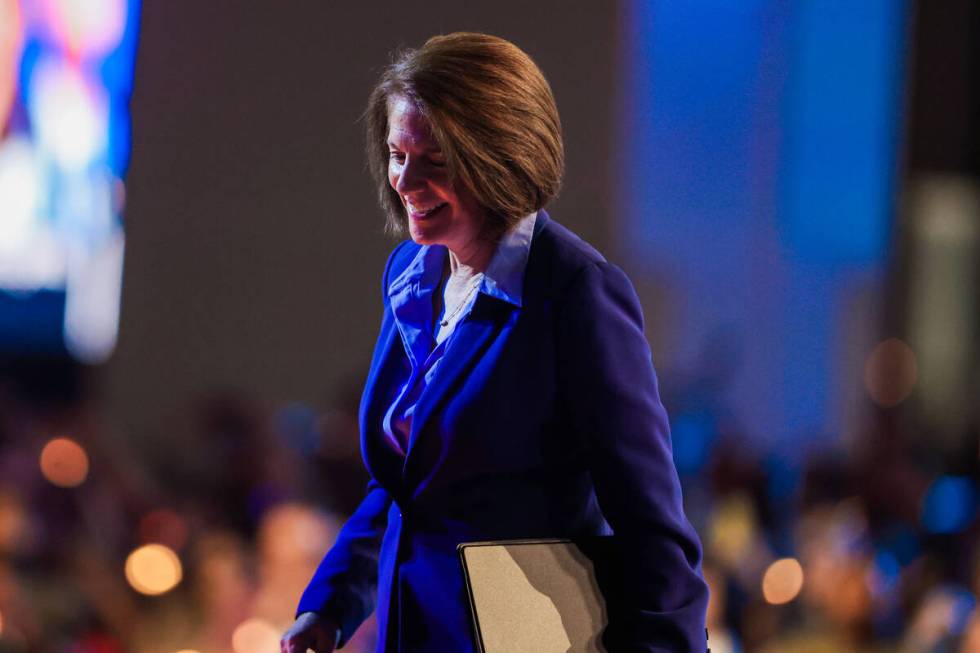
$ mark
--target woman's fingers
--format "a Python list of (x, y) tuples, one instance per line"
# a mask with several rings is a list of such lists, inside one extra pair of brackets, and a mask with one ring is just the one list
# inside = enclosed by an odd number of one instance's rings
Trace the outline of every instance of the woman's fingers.
[(316, 620), (309, 617), (305, 614), (300, 616), (282, 637), (280, 643), (281, 653), (306, 653), (307, 650), (315, 647), (316, 636), (315, 632)]
[(281, 653), (305, 653), (308, 648), (306, 644), (307, 639), (299, 636), (294, 636), (290, 637), (287, 635), (281, 639), (280, 645)]
[(314, 638), (310, 632), (294, 632), (291, 628), (283, 637), (280, 643), (281, 653), (306, 653), (307, 650), (314, 647)]
[(329, 624), (323, 623), (315, 613), (304, 613), (298, 617), (294, 623), (281, 638), (280, 645), (280, 653), (306, 653), (309, 648), (317, 653), (334, 653), (338, 637), (338, 631)]

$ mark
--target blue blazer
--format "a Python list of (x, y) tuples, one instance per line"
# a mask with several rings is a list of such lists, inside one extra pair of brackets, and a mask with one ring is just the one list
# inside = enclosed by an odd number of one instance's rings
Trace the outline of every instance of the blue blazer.
[(402, 457), (384, 441), (381, 421), (410, 365), (387, 301), (387, 286), (414, 258), (420, 246), (406, 240), (393, 251), (384, 270), (382, 324), (359, 410), (363, 458), (372, 478), (365, 499), (346, 523), (303, 594), (297, 614), (314, 610), (340, 623), (342, 644), (376, 607), (381, 651), (451, 653), (475, 651), (470, 614), (456, 548), (460, 542), (530, 538), (574, 538), (615, 533), (615, 548), (629, 569), (628, 592), (622, 597), (603, 637), (607, 650), (646, 652), (704, 651), (707, 590), (700, 571), (701, 545), (683, 512), (679, 482), (672, 460), (667, 416), (661, 402), (638, 299), (627, 277), (593, 248), (540, 211), (537, 218), (525, 274), (522, 307), (480, 294), (469, 316), (460, 323), (433, 379), (420, 397), (412, 424), (407, 455)]

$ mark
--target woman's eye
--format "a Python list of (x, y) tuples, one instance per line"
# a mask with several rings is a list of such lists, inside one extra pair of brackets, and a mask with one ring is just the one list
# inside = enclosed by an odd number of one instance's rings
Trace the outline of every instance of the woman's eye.
[(397, 161), (395, 162), (400, 162), (404, 161), (404, 154), (397, 152), (390, 152), (389, 154), (390, 160)]
[(438, 158), (430, 158), (430, 164), (434, 167), (444, 167), (446, 164), (445, 160)]

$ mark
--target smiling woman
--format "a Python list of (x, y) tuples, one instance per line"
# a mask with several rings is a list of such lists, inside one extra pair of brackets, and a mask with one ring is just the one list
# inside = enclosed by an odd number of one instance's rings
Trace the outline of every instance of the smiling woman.
[(407, 220), (398, 191), (390, 184), (389, 151), (385, 140), (394, 121), (403, 117), (400, 109), (411, 109), (414, 125), (423, 128), (426, 144), (442, 155), (436, 160), (445, 164), (448, 182), (469, 190), (476, 202), (490, 212), (488, 228), (498, 236), (527, 214), (547, 204), (559, 192), (564, 166), (564, 154), (559, 115), (549, 84), (531, 57), (508, 41), (484, 34), (457, 33), (430, 39), (421, 49), (403, 52), (385, 72), (372, 93), (367, 108), (367, 156), (390, 231), (402, 234)]
[(549, 218), (543, 207), (558, 191), (564, 166), (559, 114), (549, 85), (533, 61), (511, 42), (484, 34), (459, 33), (431, 38), (420, 48), (399, 54), (372, 92), (367, 111), (367, 154), (389, 230), (411, 237), (393, 249), (382, 278), (382, 324), (359, 411), (363, 458), (372, 478), (364, 500), (345, 525), (300, 599), (296, 622), (282, 638), (282, 653), (328, 653), (347, 641), (362, 622), (376, 609), (380, 652), (469, 653), (476, 650), (457, 545), (465, 542), (535, 538), (580, 538), (614, 534), (613, 548), (632, 579), (630, 595), (611, 600), (603, 643), (609, 651), (706, 651), (704, 631), (707, 590), (700, 571), (701, 545), (683, 512), (678, 479), (672, 462), (668, 428), (634, 290), (625, 275), (582, 240)]
[(416, 243), (427, 245), (441, 244), (446, 246), (465, 263), (477, 267), (483, 267), (489, 259), (492, 241), (484, 232), (485, 228), (493, 223), (468, 187), (451, 178), (442, 150), (417, 103), (403, 94), (389, 99), (389, 128), (387, 141), (390, 152), (388, 166), (388, 181), (404, 208), (403, 219), (407, 219), (409, 234)]

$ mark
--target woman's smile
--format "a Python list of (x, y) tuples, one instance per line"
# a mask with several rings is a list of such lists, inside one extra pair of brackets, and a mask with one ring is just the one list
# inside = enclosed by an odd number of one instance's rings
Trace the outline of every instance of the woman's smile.
[(444, 154), (430, 127), (428, 120), (413, 100), (397, 95), (389, 102), (387, 143), (389, 148), (388, 180), (391, 187), (397, 192), (408, 218), (409, 234), (416, 243), (427, 245), (445, 245), (458, 257), (469, 258), (474, 254), (484, 255), (486, 247), (482, 242), (485, 212), (470, 191), (451, 179)]
[(440, 202), (432, 205), (421, 205), (413, 203), (409, 200), (405, 200), (405, 204), (409, 217), (415, 220), (423, 220), (433, 216), (448, 204), (444, 202)]

